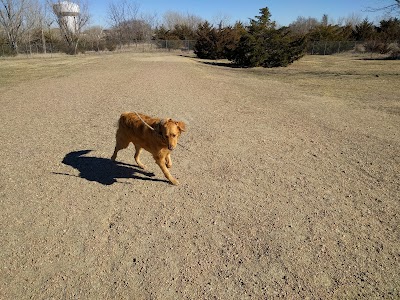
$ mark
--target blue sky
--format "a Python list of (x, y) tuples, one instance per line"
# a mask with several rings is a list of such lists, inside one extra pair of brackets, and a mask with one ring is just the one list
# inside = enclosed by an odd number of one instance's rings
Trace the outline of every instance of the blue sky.
[[(140, 13), (147, 14), (157, 14), (160, 20), (166, 11), (173, 11), (192, 14), (199, 16), (206, 20), (213, 21), (219, 16), (227, 16), (233, 24), (236, 20), (245, 21), (259, 14), (259, 9), (267, 6), (272, 14), (272, 19), (282, 26), (287, 25), (296, 20), (298, 16), (321, 18), (323, 14), (328, 14), (329, 18), (336, 22), (341, 17), (348, 17), (353, 14), (361, 18), (368, 17), (370, 21), (376, 22), (382, 18), (384, 14), (383, 12), (375, 13), (370, 13), (366, 12), (367, 7), (379, 7), (385, 4), (390, 4), (394, 1), (386, 0), (332, 0), (328, 1), (322, 0), (265, 0), (267, 1), (248, 0), (240, 1), (234, 0), (146, 0), (131, 1), (139, 4)], [(91, 21), (92, 25), (98, 25), (107, 26), (107, 12), (110, 0), (88, 0), (89, 8), (89, 12), (92, 17)], [(116, 3), (120, 0), (112, 0)]]

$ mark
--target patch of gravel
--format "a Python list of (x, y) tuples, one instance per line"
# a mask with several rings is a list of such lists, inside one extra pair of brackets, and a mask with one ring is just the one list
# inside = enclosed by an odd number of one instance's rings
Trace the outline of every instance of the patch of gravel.
[[(208, 65), (191, 58), (167, 54), (118, 54), (105, 56), (65, 77), (33, 80), (4, 90), (0, 98), (1, 129), (0, 266), (0, 299), (229, 299), (264, 299), (269, 298), (310, 299), (396, 299), (400, 297), (399, 283), (400, 249), (399, 173), (400, 159), (399, 116), (377, 109), (364, 109), (355, 101), (350, 103), (344, 98), (324, 96), (266, 76), (253, 75), (245, 71)], [(158, 117), (169, 117), (186, 122), (188, 129), (179, 142), (186, 147), (176, 149), (172, 155), (173, 165), (171, 172), (182, 184), (176, 187), (168, 184), (148, 153), (143, 153), (142, 160), (154, 175), (143, 173), (134, 165), (133, 146), (119, 152), (116, 166), (109, 161), (114, 147), (115, 124), (121, 112), (134, 110)]]

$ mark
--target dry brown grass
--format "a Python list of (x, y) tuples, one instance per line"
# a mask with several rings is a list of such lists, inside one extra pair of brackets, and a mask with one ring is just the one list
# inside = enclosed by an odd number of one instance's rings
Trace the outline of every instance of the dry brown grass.
[(400, 77), (400, 60), (393, 60), (371, 59), (367, 56), (353, 55), (346, 54), (346, 55), (318, 56), (307, 56), (286, 68), (270, 69), (256, 69), (251, 71), (261, 76), (273, 76), (278, 80), (297, 85), (301, 88), (307, 90), (312, 90), (323, 96), (332, 96), (342, 98), (357, 99), (363, 101), (375, 101), (377, 97), (389, 100), (398, 94), (398, 81)]
[[(315, 55), (308, 55), (297, 61), (287, 67), (273, 68), (233, 69), (237, 72), (242, 73), (247, 73), (263, 77), (268, 80), (275, 80), (295, 85), (302, 90), (308, 91), (313, 90), (317, 95), (324, 96), (332, 96), (341, 98), (356, 99), (366, 101), (370, 100), (375, 95), (383, 96), (386, 99), (397, 95), (397, 85), (400, 75), (400, 60), (389, 60), (379, 57), (371, 57), (370, 55), (352, 54), (343, 54), (339, 55), (329, 55), (325, 56)], [(218, 66), (229, 67), (230, 63), (226, 60), (210, 61), (209, 60), (204, 63)]]
[[(270, 69), (260, 68), (235, 70), (244, 73), (249, 73), (264, 77), (268, 80), (272, 79), (295, 85), (302, 89), (314, 91), (323, 96), (332, 96), (351, 99), (355, 97), (365, 101), (374, 100), (370, 98), (380, 97), (385, 100), (390, 99), (397, 95), (398, 85), (400, 74), (400, 60), (371, 59), (371, 56), (347, 54), (343, 55), (319, 56), (307, 56), (285, 68), (276, 68)], [(99, 55), (95, 54), (72, 56), (59, 54), (43, 56), (9, 58), (1, 60), (0, 69), (0, 87), (4, 87), (33, 79), (66, 76), (72, 72), (93, 65), (99, 59), (118, 56), (135, 56), (139, 54), (127, 53), (119, 53), (110, 55)], [(153, 56), (140, 53), (141, 57)], [(228, 61), (217, 61), (223, 63)]]
[(33, 56), (31, 57), (21, 56), (10, 58), (0, 60), (0, 88), (17, 84), (36, 79), (52, 77), (62, 77), (71, 74), (71, 72), (76, 71), (94, 62), (100, 56), (92, 55), (88, 55), (72, 56), (59, 54)]

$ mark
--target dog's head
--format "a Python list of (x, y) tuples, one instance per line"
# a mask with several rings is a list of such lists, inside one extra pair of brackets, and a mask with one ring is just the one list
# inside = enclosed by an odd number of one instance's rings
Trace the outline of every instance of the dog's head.
[(169, 150), (172, 150), (176, 148), (180, 134), (184, 131), (185, 131), (185, 127), (186, 127), (184, 122), (176, 121), (175, 121), (171, 119), (165, 119), (160, 121), (159, 126), (159, 133), (162, 137), (167, 145)]

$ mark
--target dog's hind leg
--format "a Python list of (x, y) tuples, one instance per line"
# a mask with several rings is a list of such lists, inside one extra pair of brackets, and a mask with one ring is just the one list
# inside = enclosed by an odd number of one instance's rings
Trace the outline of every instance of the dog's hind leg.
[(137, 164), (140, 168), (145, 169), (146, 169), (146, 166), (140, 161), (139, 156), (142, 150), (143, 149), (139, 146), (135, 145), (135, 149), (136, 151), (134, 157)]
[(129, 143), (129, 141), (126, 141), (120, 138), (117, 132), (116, 143), (116, 144), (114, 152), (111, 158), (112, 161), (116, 161), (115, 160), (117, 156), (118, 151), (124, 149), (128, 147)]

